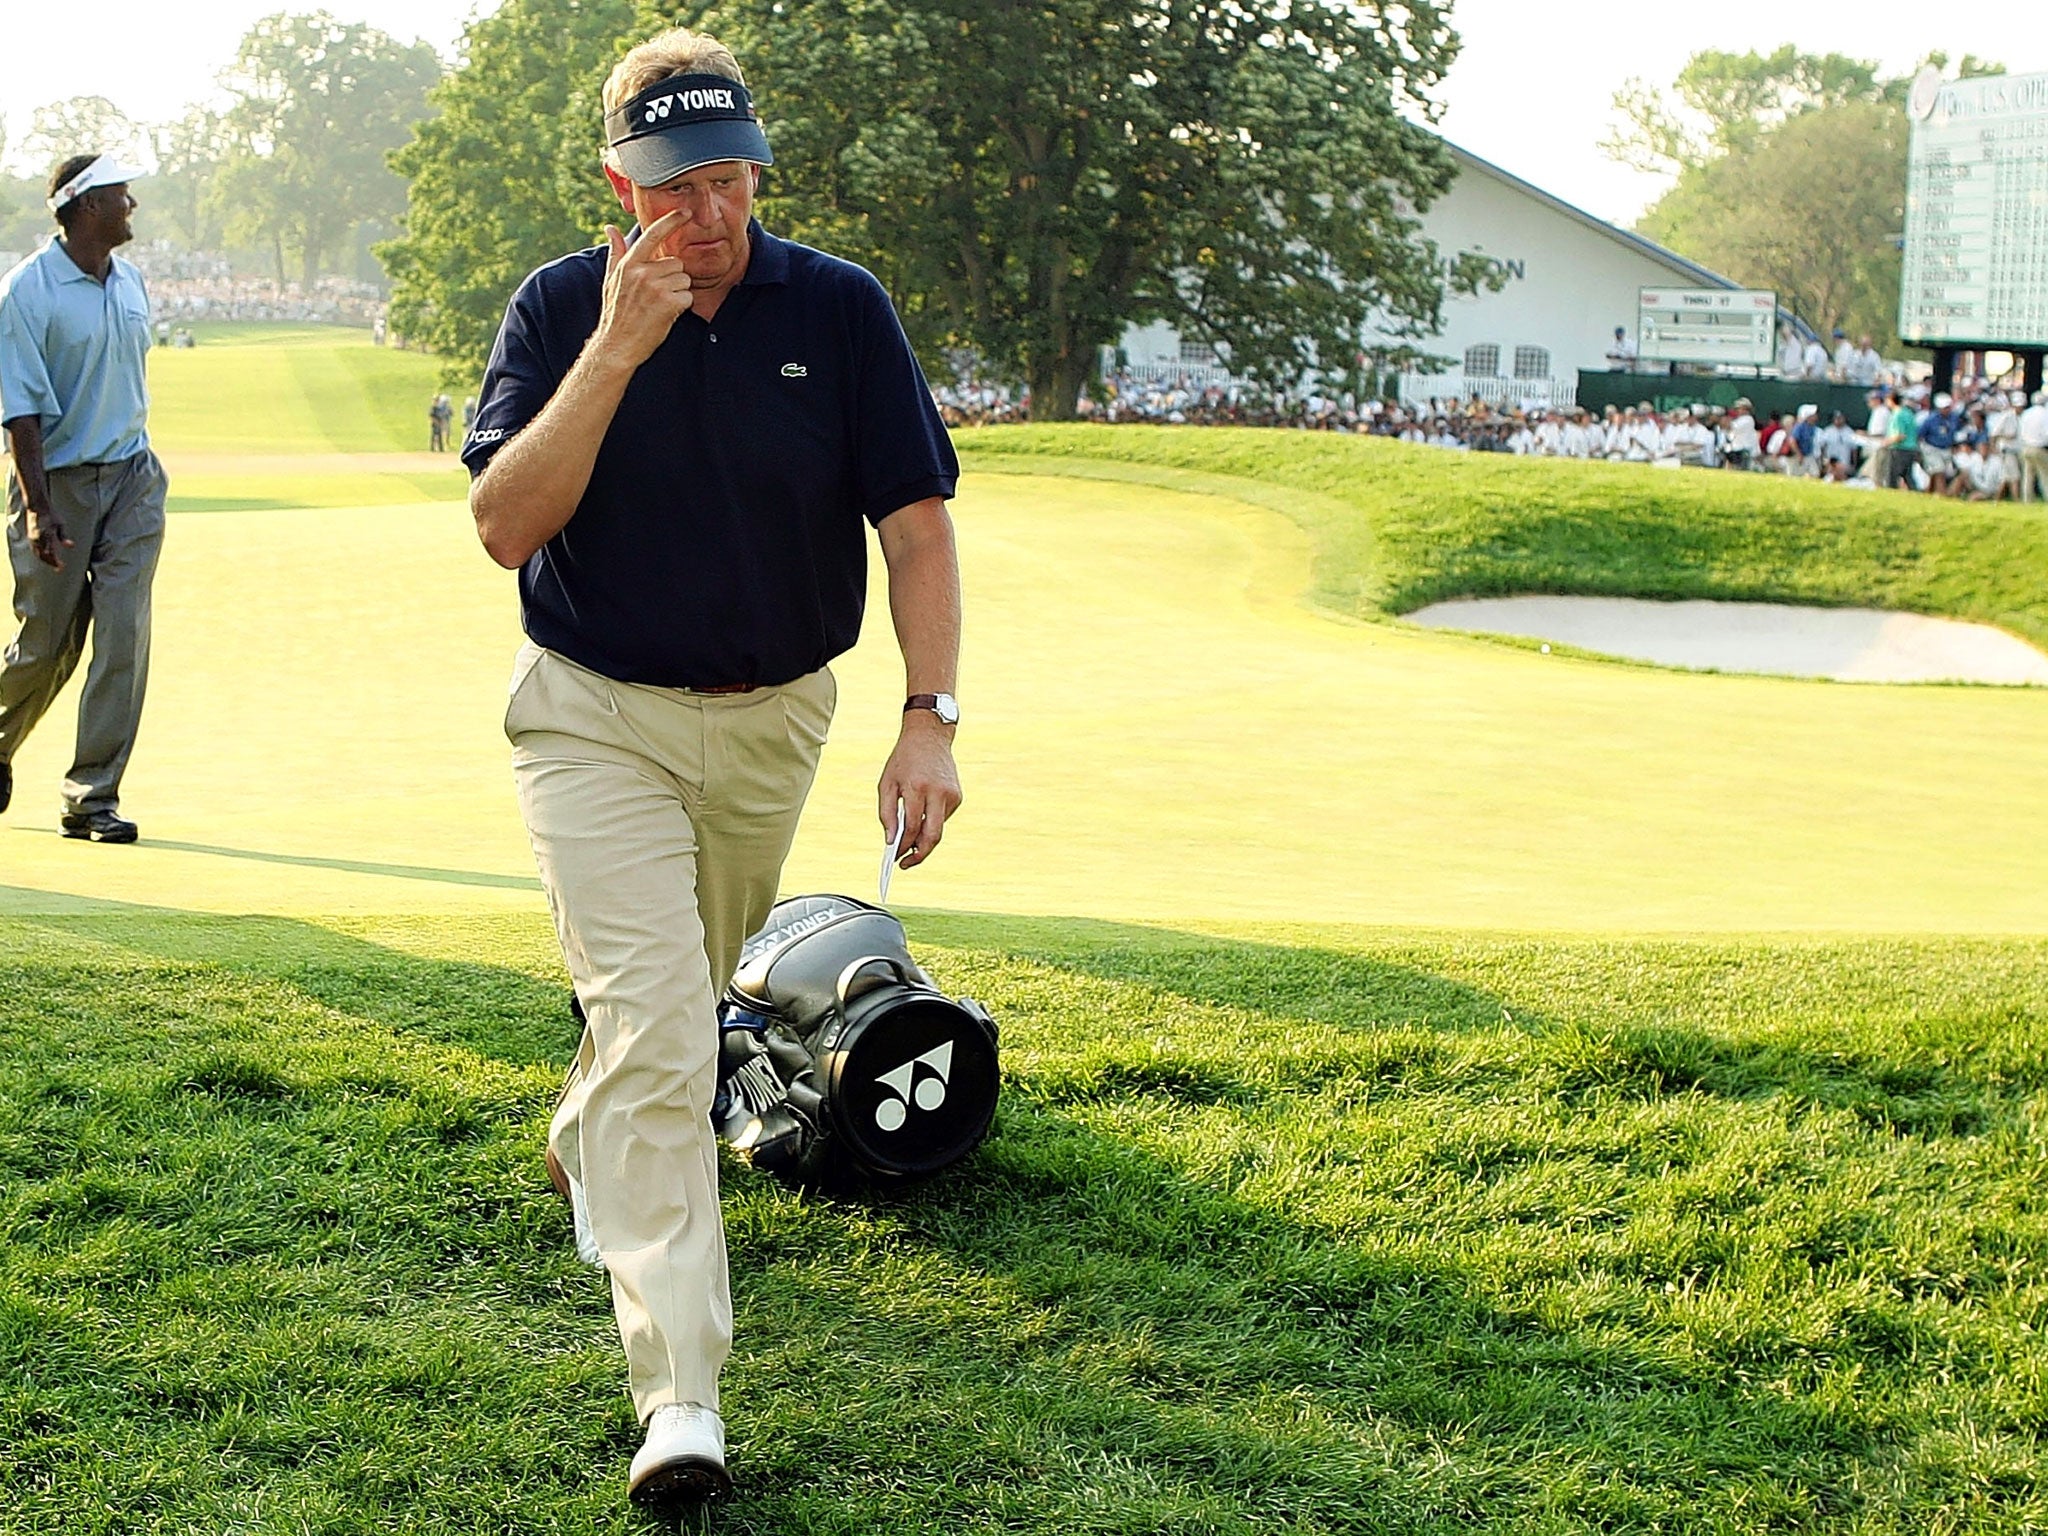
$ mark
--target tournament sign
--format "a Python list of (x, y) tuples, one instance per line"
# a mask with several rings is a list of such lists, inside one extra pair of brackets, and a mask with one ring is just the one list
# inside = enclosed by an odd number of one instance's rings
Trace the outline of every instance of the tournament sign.
[(2048, 346), (2048, 73), (1945, 81), (1929, 66), (1914, 81), (1907, 102), (1911, 123), (1899, 333), (1911, 343), (2022, 347)]
[(1638, 328), (1639, 356), (1643, 361), (1767, 366), (1775, 361), (1776, 294), (1771, 291), (1687, 288), (1639, 289)]

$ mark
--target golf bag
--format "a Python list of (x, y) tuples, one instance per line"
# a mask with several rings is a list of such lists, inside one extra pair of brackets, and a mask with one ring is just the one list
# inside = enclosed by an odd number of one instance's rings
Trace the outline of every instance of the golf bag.
[(738, 969), (721, 1005), (720, 1086), (712, 1117), (717, 1133), (752, 1163), (794, 1183), (885, 1183), (929, 1177), (966, 1157), (989, 1132), (998, 1096), (997, 1028), (980, 1003), (946, 997), (911, 959), (901, 923), (885, 909), (843, 896), (818, 895), (787, 899), (774, 906), (764, 927), (744, 944)]

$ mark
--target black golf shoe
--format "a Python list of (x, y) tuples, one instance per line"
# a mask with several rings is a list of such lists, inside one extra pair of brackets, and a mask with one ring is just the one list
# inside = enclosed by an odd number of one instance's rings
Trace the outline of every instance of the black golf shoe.
[(110, 808), (88, 813), (67, 813), (60, 819), (63, 837), (119, 844), (134, 843), (139, 836), (138, 825), (121, 817)]

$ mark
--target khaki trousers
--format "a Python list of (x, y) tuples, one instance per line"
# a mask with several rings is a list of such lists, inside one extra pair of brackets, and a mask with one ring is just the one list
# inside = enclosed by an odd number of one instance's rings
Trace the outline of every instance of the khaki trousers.
[(67, 467), (46, 472), (51, 502), (74, 546), (60, 551), (64, 569), (53, 569), (38, 560), (27, 539), (25, 499), (17, 477), (7, 476), (7, 542), (14, 578), (15, 636), (0, 659), (0, 762), (8, 762), (57, 697), (77, 666), (90, 631), (93, 655), (80, 696), (74, 761), (62, 785), (63, 811), (77, 814), (117, 808), (120, 787), (138, 732), (149, 670), (152, 586), (165, 528), (167, 480), (154, 454), (147, 451), (115, 464)]
[(736, 967), (742, 943), (767, 917), (837, 700), (830, 670), (746, 694), (708, 695), (614, 682), (529, 643), (516, 661), (506, 721), (520, 803), (561, 947), (588, 1024), (549, 1133), (550, 1148), (584, 1191), (592, 1234), (608, 1271), (636, 1409), (642, 1421), (667, 1402), (719, 1405), (717, 1376), (731, 1346), (731, 1306), (710, 1111), (717, 1084), (717, 998)]
[(2048, 448), (2022, 447), (2020, 454), (2021, 477), (2019, 498), (2023, 502), (2037, 500), (2048, 501)]

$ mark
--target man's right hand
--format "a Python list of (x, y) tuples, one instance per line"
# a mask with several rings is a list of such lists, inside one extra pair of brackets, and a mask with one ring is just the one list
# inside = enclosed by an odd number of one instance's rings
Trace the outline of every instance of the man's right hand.
[(609, 246), (597, 338), (607, 356), (637, 368), (663, 343), (676, 320), (692, 306), (691, 280), (680, 261), (666, 251), (667, 239), (687, 218), (680, 208), (655, 219), (629, 248), (622, 232), (614, 224), (604, 226)]
[(30, 507), (26, 512), (26, 534), (31, 548), (38, 559), (55, 570), (63, 570), (63, 560), (58, 550), (74, 548), (74, 542), (67, 536), (63, 521), (52, 511), (40, 511)]

